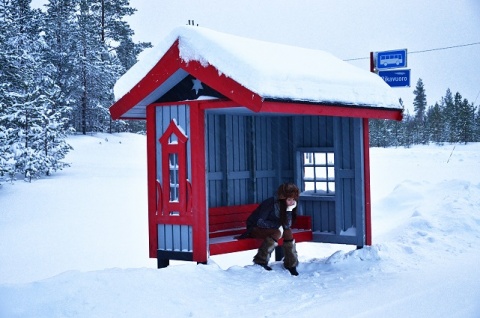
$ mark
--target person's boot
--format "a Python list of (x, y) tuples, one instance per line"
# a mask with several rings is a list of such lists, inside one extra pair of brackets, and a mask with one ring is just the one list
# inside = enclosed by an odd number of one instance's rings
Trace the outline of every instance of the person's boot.
[(267, 270), (271, 270), (271, 269), (268, 265), (270, 258), (271, 254), (275, 248), (278, 244), (273, 238), (269, 237), (267, 237), (262, 243), (262, 244), (258, 250), (257, 254), (254, 256), (253, 261), (254, 263), (263, 267)]
[(298, 265), (298, 258), (296, 249), (296, 245), (294, 240), (284, 240), (283, 246), (284, 252), (284, 266), (291, 274), (292, 275), (297, 276), (298, 274), (296, 268)]

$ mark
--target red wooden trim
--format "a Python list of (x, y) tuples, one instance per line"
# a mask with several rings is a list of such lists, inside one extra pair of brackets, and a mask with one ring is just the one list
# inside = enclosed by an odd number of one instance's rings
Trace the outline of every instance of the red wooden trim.
[[(227, 223), (234, 223), (241, 222), (245, 223), (246, 219), (250, 216), (251, 212), (232, 212), (232, 213), (221, 215), (215, 215), (209, 214), (209, 224), (212, 225), (221, 225)], [(225, 227), (228, 228), (234, 228), (233, 226), (231, 227)], [(244, 223), (243, 226), (245, 225)]]
[(309, 104), (293, 102), (264, 101), (260, 110), (262, 112), (281, 113), (285, 113), (305, 115), (335, 116), (344, 117), (367, 118), (386, 119), (401, 120), (403, 115), (403, 111), (390, 109), (370, 107), (354, 106), (344, 106), (324, 104)]
[(163, 190), (160, 182), (157, 178), (156, 184), (157, 188), (157, 213), (159, 216), (163, 215), (164, 210), (163, 205)]
[(363, 125), (364, 159), (364, 176), (365, 186), (364, 184), (365, 192), (365, 245), (372, 245), (372, 239), (371, 216), (371, 204), (370, 171), (369, 146), (369, 121), (367, 118), (363, 120)]
[(148, 219), (149, 241), (149, 258), (157, 258), (158, 240), (158, 235), (156, 219), (157, 203), (157, 192), (156, 159), (156, 116), (155, 107), (147, 107), (146, 111), (147, 117), (147, 138), (147, 168), (148, 202)]
[(205, 130), (204, 111), (199, 108), (197, 102), (190, 102), (190, 136), (191, 170), (192, 196), (193, 230), (193, 260), (199, 262), (206, 262), (208, 258), (207, 242), (207, 220), (206, 181), (205, 137)]
[(311, 230), (312, 228), (312, 221), (310, 216), (308, 216), (298, 215), (295, 223), (292, 227), (293, 228), (300, 229), (304, 229)]
[(167, 214), (165, 215), (158, 215), (155, 219), (156, 225), (161, 224), (182, 225), (192, 225), (193, 221), (191, 216), (184, 216), (178, 215), (180, 216), (174, 216)]
[(262, 104), (263, 98), (259, 95), (246, 88), (231, 78), (226, 76), (225, 74), (219, 74), (219, 71), (212, 65), (203, 66), (199, 61), (189, 61), (188, 63), (180, 61), (182, 68), (190, 74), (214, 89), (224, 96), (234, 101), (240, 105), (242, 105), (256, 112), (261, 108)]
[(188, 180), (186, 180), (186, 188), (187, 192), (186, 194), (187, 200), (186, 213), (190, 215), (192, 215), (193, 214), (192, 209), (192, 185), (190, 181)]
[[(186, 143), (188, 138), (178, 127), (176, 122), (172, 119), (169, 125), (162, 135), (159, 139), (162, 149), (162, 184), (164, 185), (163, 206), (164, 210), (163, 217), (168, 218), (170, 212), (175, 211), (179, 212), (180, 216), (187, 217), (187, 188), (186, 184), (187, 180), (186, 169), (187, 169), (186, 152)], [(169, 155), (172, 154), (177, 154), (178, 158), (178, 176), (179, 188), (178, 190), (179, 200), (174, 202), (170, 200), (169, 192), (170, 176), (170, 162)], [(177, 143), (169, 143), (170, 138), (173, 134), (177, 137)], [(172, 216), (175, 220), (180, 221), (180, 219), (176, 216)], [(188, 224), (186, 223), (174, 223), (177, 224)]]
[(133, 88), (110, 107), (110, 111), (112, 119), (118, 119), (128, 111), (140, 102), (160, 85), (164, 82), (179, 69), (180, 63), (178, 44), (178, 39), (156, 64)]

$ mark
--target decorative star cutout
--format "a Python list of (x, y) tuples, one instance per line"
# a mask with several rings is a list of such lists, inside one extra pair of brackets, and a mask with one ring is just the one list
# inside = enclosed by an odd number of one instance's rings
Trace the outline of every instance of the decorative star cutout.
[(201, 81), (197, 79), (192, 79), (193, 85), (192, 90), (195, 90), (196, 94), (197, 96), (199, 91), (199, 90), (203, 89), (203, 87)]

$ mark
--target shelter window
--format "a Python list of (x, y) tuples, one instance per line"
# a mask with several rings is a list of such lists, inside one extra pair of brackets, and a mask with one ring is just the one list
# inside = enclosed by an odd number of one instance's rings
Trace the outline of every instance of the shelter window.
[(170, 153), (172, 154), (169, 154), (169, 173), (170, 185), (169, 183), (170, 189), (170, 201), (175, 202), (175, 201), (179, 201), (179, 173), (178, 154), (174, 153)]
[(335, 195), (335, 170), (334, 165), (335, 161), (335, 157), (333, 149), (329, 149), (325, 150), (303, 151), (301, 153), (302, 189), (302, 195)]

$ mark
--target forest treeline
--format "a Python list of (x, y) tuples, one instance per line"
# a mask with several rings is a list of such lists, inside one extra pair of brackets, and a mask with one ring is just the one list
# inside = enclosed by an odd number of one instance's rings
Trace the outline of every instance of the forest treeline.
[(414, 96), (413, 105), (414, 113), (404, 112), (403, 120), (399, 122), (388, 120), (370, 120), (370, 146), (375, 147), (399, 147), (397, 146), (409, 147), (416, 144), (426, 144), (433, 143), (439, 145), (446, 143), (457, 143), (480, 142), (480, 108), (471, 103), (458, 92), (454, 94), (448, 89), (443, 97), (432, 105), (427, 104), (427, 96), (425, 87), (422, 79), (419, 79), (413, 92)]

